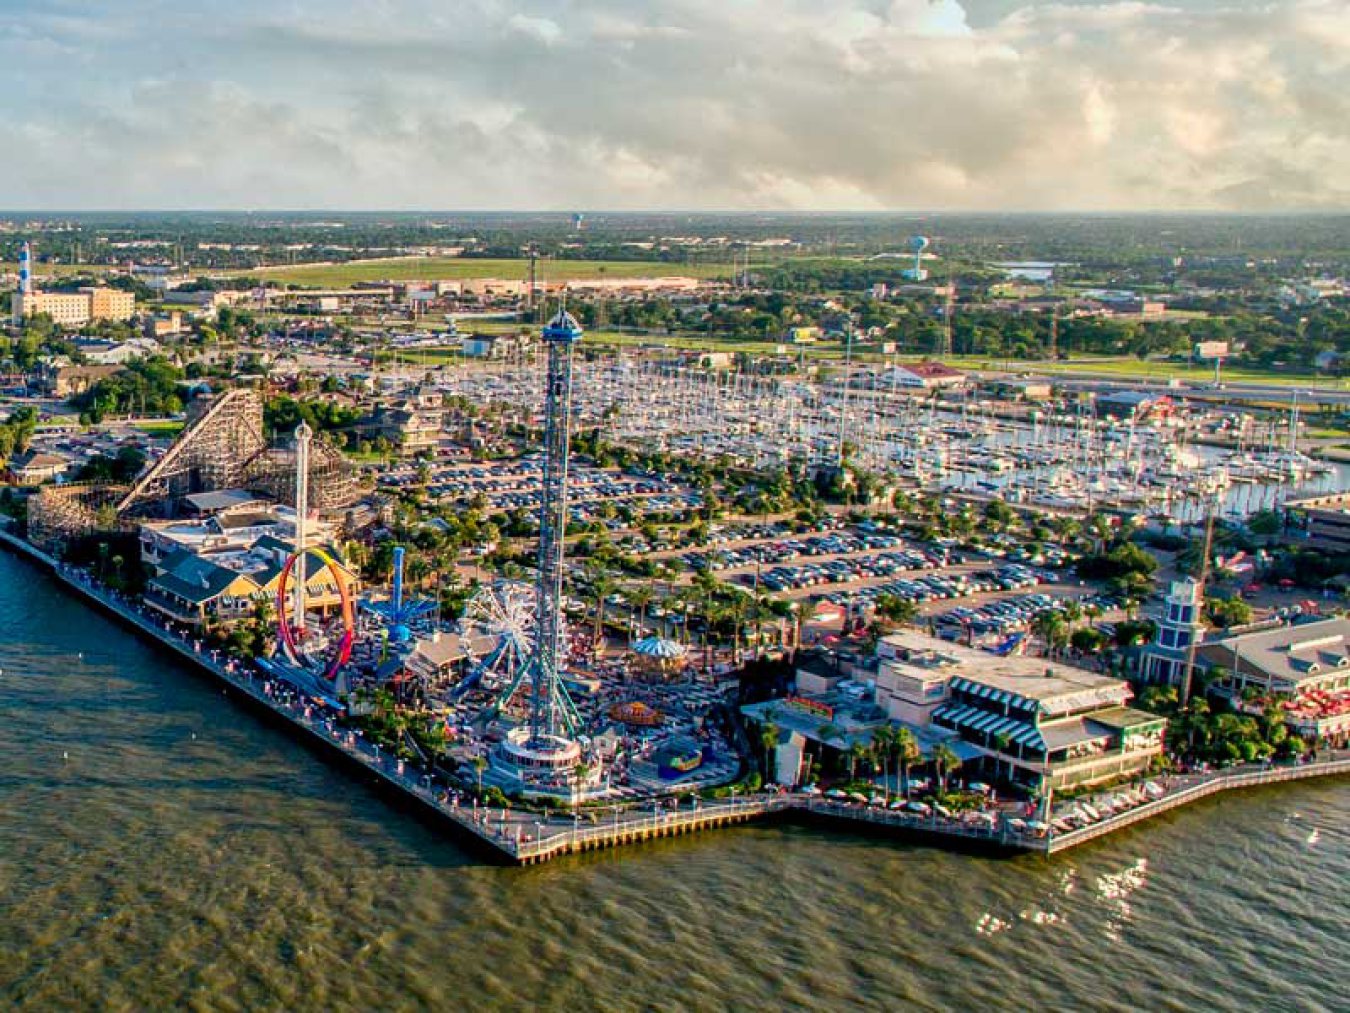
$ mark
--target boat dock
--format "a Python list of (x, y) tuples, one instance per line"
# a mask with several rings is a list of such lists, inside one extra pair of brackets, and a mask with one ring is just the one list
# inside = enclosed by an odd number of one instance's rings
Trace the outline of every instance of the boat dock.
[(378, 782), (498, 861), (529, 866), (571, 854), (617, 847), (769, 819), (792, 819), (926, 842), (942, 846), (986, 850), (1005, 854), (1034, 853), (1053, 855), (1217, 793), (1280, 782), (1350, 773), (1350, 756), (1342, 754), (1300, 765), (1223, 771), (1192, 777), (1164, 796), (1075, 831), (1033, 833), (1002, 817), (988, 826), (799, 794), (763, 793), (712, 800), (697, 799), (673, 809), (654, 802), (638, 808), (613, 806), (557, 815), (466, 805), (427, 775), (332, 720), (323, 710), (254, 668), (173, 630), (153, 613), (90, 581), (81, 571), (71, 568), (1, 528), (0, 541), (51, 573), (62, 584), (224, 685), (246, 702), (266, 711), (321, 751), (373, 774)]

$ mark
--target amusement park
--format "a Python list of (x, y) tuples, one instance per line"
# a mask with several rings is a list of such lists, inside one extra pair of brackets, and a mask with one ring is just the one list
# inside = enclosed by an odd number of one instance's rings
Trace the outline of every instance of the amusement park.
[(322, 543), (329, 532), (311, 503), (314, 433), (303, 421), (294, 432), (293, 536), (272, 579), (254, 581), (276, 628), (271, 646), (250, 662), (268, 677), (328, 712), (334, 720), (464, 790), (552, 806), (620, 803), (717, 787), (741, 776), (745, 768), (715, 683), (696, 677), (687, 645), (658, 633), (645, 634), (614, 651), (584, 623), (570, 622), (564, 589), (573, 351), (583, 332), (572, 315), (561, 309), (542, 331), (547, 354), (539, 531), (533, 580), (499, 577), (477, 584), (456, 620), (443, 620), (439, 600), (409, 591), (406, 546), (392, 546), (388, 592), (363, 592), (336, 545)]

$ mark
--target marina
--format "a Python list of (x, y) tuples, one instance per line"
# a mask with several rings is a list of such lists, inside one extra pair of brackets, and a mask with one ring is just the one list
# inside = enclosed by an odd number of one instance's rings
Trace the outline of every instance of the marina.
[[(728, 462), (753, 469), (809, 469), (838, 463), (844, 456), (887, 480), (925, 491), (990, 498), (1037, 509), (1082, 513), (1103, 510), (1179, 523), (1202, 519), (1215, 500), (1219, 515), (1240, 518), (1302, 496), (1321, 495), (1350, 487), (1350, 472), (1341, 464), (1311, 457), (1297, 449), (1302, 424), (1297, 407), (1262, 417), (1222, 412), (1202, 401), (1183, 403), (1163, 394), (1111, 408), (1102, 397), (1052, 405), (1015, 405), (966, 392), (913, 391), (887, 385), (886, 370), (854, 368), (849, 380), (770, 376), (700, 369), (647, 357), (622, 356), (577, 364), (577, 421), (614, 445)], [(437, 381), (449, 396), (496, 407), (532, 420), (539, 381), (536, 367), (500, 366), (456, 372)]]

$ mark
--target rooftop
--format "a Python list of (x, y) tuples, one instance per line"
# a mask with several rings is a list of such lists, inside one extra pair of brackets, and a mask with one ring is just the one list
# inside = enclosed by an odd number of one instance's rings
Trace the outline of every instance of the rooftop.
[(1048, 715), (1063, 714), (1094, 706), (1114, 706), (1122, 703), (1130, 697), (1128, 685), (1122, 680), (1040, 658), (1010, 655), (1002, 657), (991, 653), (944, 641), (915, 632), (904, 631), (882, 638), (883, 667), (889, 663), (899, 667), (922, 670), (926, 676), (935, 671), (945, 675), (952, 687), (977, 691), (976, 686), (1005, 694)]
[(1233, 668), (1236, 660), (1246, 670), (1255, 669), (1269, 677), (1296, 684), (1331, 671), (1350, 668), (1350, 618), (1334, 618), (1233, 636), (1206, 644), (1203, 649), (1209, 659)]
[(196, 510), (202, 512), (211, 512), (258, 502), (267, 502), (265, 498), (243, 489), (227, 489), (216, 491), (199, 493), (186, 496), (185, 501)]
[(943, 378), (962, 377), (966, 374), (959, 370), (940, 362), (918, 362), (904, 365), (902, 368), (914, 375), (927, 378)]

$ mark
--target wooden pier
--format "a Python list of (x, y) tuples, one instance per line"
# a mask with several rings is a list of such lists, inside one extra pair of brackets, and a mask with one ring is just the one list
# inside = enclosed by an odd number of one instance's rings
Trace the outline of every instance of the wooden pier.
[(1230, 771), (1218, 772), (1194, 784), (1173, 790), (1157, 800), (1145, 803), (1086, 827), (1066, 833), (1056, 833), (1049, 836), (1044, 849), (1047, 854), (1054, 854), (1080, 845), (1220, 792), (1317, 777), (1350, 774), (1350, 757), (1341, 756), (1306, 764), (1273, 766), (1268, 769)]
[(378, 783), (450, 828), (473, 846), (507, 864), (534, 865), (567, 855), (729, 827), (762, 820), (790, 818), (953, 847), (999, 852), (1053, 855), (1217, 793), (1274, 783), (1350, 773), (1350, 757), (1343, 754), (1304, 764), (1224, 771), (1203, 775), (1161, 797), (1070, 833), (1034, 832), (1017, 828), (1004, 816), (991, 826), (797, 794), (767, 793), (713, 800), (696, 800), (673, 810), (654, 803), (626, 810), (620, 807), (556, 815), (464, 805), (429, 776), (333, 721), (320, 708), (278, 687), (275, 679), (167, 627), (162, 620), (0, 528), (0, 541), (52, 573), (63, 585), (235, 692), (246, 703), (264, 710), (310, 744), (375, 776)]

